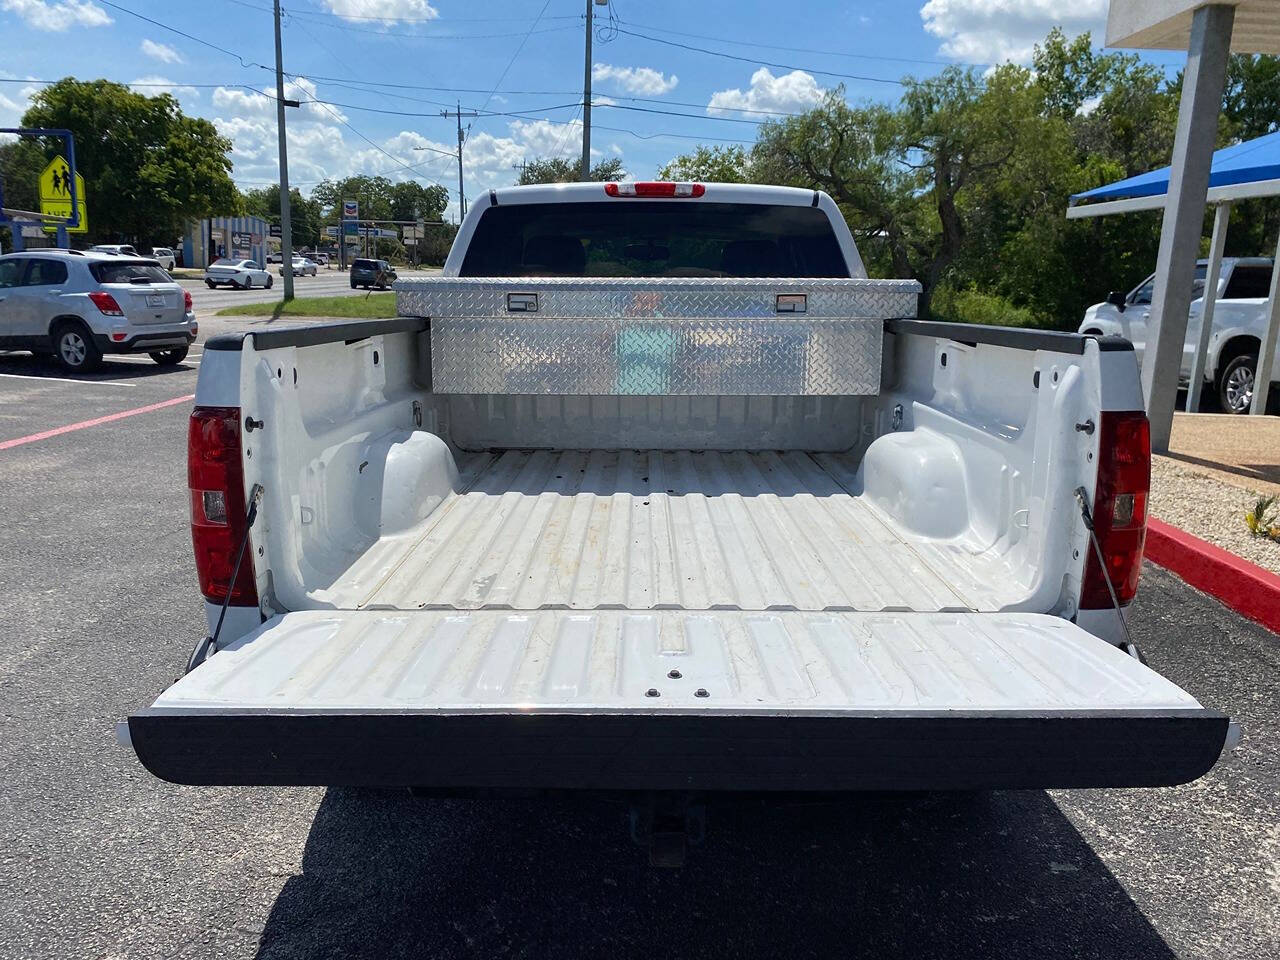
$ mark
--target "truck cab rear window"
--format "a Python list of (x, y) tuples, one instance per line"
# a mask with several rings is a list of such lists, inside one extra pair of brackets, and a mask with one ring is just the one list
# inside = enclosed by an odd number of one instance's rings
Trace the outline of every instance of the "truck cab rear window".
[(849, 270), (828, 216), (817, 208), (758, 204), (620, 200), (596, 203), (530, 204), (489, 207), (481, 216), (460, 271), (462, 277), (579, 276), (589, 277), (717, 277), (848, 278)]

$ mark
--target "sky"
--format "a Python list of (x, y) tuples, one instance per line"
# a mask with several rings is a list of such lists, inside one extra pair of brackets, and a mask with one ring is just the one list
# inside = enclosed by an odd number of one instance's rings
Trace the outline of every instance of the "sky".
[[(449, 216), (457, 215), (456, 120), (439, 114), (460, 103), (465, 116), (464, 168), (467, 196), (515, 182), (520, 162), (548, 156), (581, 157), (585, 0), (293, 0), (283, 5), (283, 55), (287, 97), (303, 102), (287, 115), (290, 183), (307, 193), (321, 180), (361, 173), (444, 184), (450, 191)], [(804, 110), (841, 84), (848, 100), (896, 101), (902, 76), (929, 76), (956, 62), (983, 69), (999, 61), (1028, 62), (1034, 45), (1056, 24), (1073, 36), (1087, 30), (1100, 42), (1104, 32), (1107, 0), (868, 0), (856, 3), (797, 0), (752, 4), (734, 0), (614, 0), (594, 10), (592, 159), (618, 156), (633, 179), (651, 178), (666, 161), (701, 144), (752, 143), (759, 120)], [(169, 91), (188, 114), (209, 118), (233, 144), (234, 179), (245, 190), (278, 178), (271, 0), (0, 0), (0, 30), (7, 51), (0, 73), (0, 126), (15, 126), (41, 81), (106, 77), (150, 95)], [(1182, 58), (1165, 56), (1156, 61), (1177, 67)]]

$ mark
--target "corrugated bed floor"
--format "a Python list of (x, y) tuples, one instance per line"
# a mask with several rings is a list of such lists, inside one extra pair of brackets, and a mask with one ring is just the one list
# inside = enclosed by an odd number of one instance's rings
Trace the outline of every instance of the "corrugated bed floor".
[(425, 531), (360, 606), (389, 609), (676, 609), (918, 611), (997, 609), (999, 604), (977, 558), (957, 548), (906, 542), (872, 506), (851, 495), (855, 463), (839, 456), (799, 452), (580, 451), (520, 451), (475, 455), (460, 462), (462, 492), (443, 503), (429, 518)]

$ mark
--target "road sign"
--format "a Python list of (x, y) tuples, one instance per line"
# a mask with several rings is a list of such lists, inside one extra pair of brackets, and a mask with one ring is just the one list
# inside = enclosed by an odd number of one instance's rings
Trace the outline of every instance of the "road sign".
[(279, 224), (269, 224), (269, 237), (280, 238), (282, 237), (282, 226)]
[(358, 203), (354, 200), (343, 200), (343, 210), (342, 215), (344, 219), (358, 219)]
[[(46, 167), (40, 177), (39, 186), (41, 213), (66, 220), (72, 216), (70, 171), (64, 157), (55, 157)], [(88, 232), (87, 199), (83, 176), (77, 172), (75, 176), (75, 190), (79, 215), (79, 225), (67, 230), (71, 233), (83, 234)], [(59, 225), (55, 223), (49, 223), (44, 226), (45, 231), (54, 232)]]

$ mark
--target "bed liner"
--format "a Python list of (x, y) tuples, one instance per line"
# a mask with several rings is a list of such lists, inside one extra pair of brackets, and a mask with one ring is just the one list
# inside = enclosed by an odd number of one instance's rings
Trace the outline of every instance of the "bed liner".
[(316, 596), (336, 606), (370, 609), (638, 609), (922, 611), (998, 610), (1018, 596), (1022, 589), (997, 555), (972, 544), (907, 537), (866, 499), (856, 496), (856, 462), (847, 456), (793, 452), (585, 451), (512, 451), (466, 455), (460, 461), (460, 491), (438, 507), (413, 539), (386, 537), (373, 545), (334, 587)]

